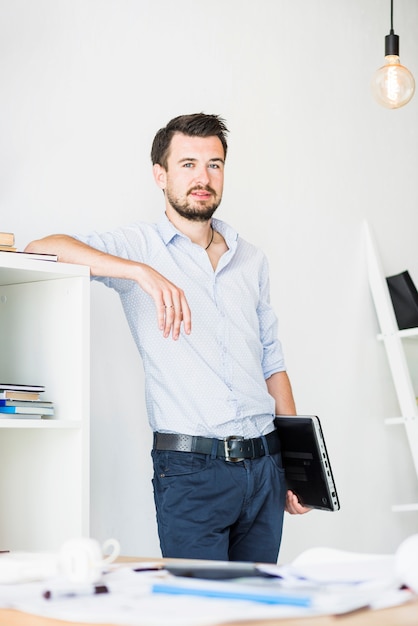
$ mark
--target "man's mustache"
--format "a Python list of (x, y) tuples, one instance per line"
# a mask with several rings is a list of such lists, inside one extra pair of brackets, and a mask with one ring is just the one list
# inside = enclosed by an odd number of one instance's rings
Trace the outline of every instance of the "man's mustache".
[(208, 186), (196, 186), (192, 188), (188, 191), (188, 195), (189, 195), (195, 191), (206, 191), (216, 196), (216, 193), (214, 189), (207, 185)]

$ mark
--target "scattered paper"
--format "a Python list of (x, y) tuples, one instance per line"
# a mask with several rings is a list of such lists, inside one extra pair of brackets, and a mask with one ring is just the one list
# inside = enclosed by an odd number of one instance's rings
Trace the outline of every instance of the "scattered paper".
[[(107, 586), (108, 593), (96, 595), (84, 595), (46, 600), (43, 596), (44, 589), (53, 589), (57, 582), (57, 577), (19, 584), (0, 584), (0, 607), (19, 610), (41, 616), (75, 622), (94, 623), (115, 623), (128, 626), (209, 626), (230, 621), (303, 617), (328, 614), (341, 614), (362, 608), (391, 606), (403, 603), (412, 596), (409, 592), (400, 590), (394, 576), (394, 561), (391, 555), (366, 555), (319, 548), (307, 551), (287, 566), (259, 565), (271, 578), (260, 577), (223, 581), (190, 579), (173, 575), (161, 568), (161, 562), (134, 562), (111, 566), (100, 582)], [(300, 597), (308, 601), (299, 603), (291, 599)], [(289, 602), (280, 603), (288, 595)], [(271, 603), (262, 600), (271, 597)]]

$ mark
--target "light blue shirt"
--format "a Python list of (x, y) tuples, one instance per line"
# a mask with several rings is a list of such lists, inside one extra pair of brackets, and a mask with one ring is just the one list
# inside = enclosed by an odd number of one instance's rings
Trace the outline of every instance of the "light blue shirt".
[(244, 240), (226, 223), (213, 218), (212, 225), (224, 238), (228, 247), (214, 272), (206, 251), (175, 228), (165, 215), (158, 224), (135, 223), (114, 231), (77, 238), (91, 246), (111, 254), (150, 265), (184, 291), (192, 313), (192, 332), (187, 336), (183, 331), (177, 341), (164, 337), (158, 327), (155, 302), (132, 280), (94, 277), (118, 292), (134, 339), (143, 360), (145, 374), (146, 404), (150, 424), (153, 431), (182, 433), (220, 438), (232, 435), (255, 437), (271, 432), (275, 404), (267, 389), (265, 380), (273, 374), (285, 370), (282, 348), (277, 336), (277, 320), (269, 302), (269, 280), (267, 259), (261, 251)]

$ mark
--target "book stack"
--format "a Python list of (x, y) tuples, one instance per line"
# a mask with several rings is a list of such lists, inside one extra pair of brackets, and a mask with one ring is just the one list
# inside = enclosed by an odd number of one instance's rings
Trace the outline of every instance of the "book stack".
[(14, 247), (15, 242), (15, 238), (14, 233), (2, 232), (0, 232), (0, 251), (11, 251), (15, 252), (16, 250), (15, 245)]
[(52, 402), (41, 399), (41, 394), (45, 391), (45, 386), (14, 384), (0, 383), (0, 418), (8, 418), (39, 419), (47, 417), (53, 417), (54, 413), (54, 406)]

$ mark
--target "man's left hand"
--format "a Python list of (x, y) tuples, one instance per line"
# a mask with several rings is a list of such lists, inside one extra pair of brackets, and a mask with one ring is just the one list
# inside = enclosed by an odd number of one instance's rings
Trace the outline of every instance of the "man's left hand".
[(286, 496), (285, 511), (291, 514), (304, 514), (312, 510), (311, 508), (301, 505), (295, 493), (289, 490), (288, 489)]

